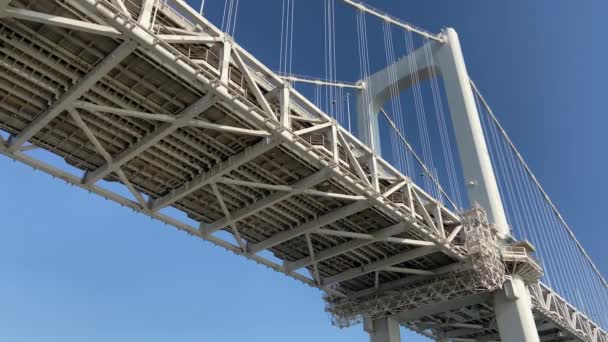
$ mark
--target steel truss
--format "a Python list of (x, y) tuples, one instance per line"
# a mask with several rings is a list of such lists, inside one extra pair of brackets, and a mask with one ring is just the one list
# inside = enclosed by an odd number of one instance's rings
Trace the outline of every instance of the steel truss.
[(562, 333), (562, 336), (574, 336), (583, 341), (594, 342), (608, 342), (608, 333), (601, 328), (556, 293), (545, 284), (539, 282), (530, 286), (529, 289), (535, 308), (539, 315), (567, 332), (567, 334)]
[[(445, 296), (475, 287), (451, 275), (458, 271), (480, 272), (465, 244), (466, 225), (460, 214), (447, 208), (382, 159), (255, 58), (181, 0), (156, 1), (152, 0), (0, 0), (0, 129), (11, 134), (7, 140), (0, 136), (0, 153), (44, 172), (257, 262), (321, 290), (332, 298), (359, 298), (433, 278), (445, 279), (444, 285), (416, 293), (419, 299)], [(44, 162), (29, 151), (39, 148), (65, 159), (65, 166)], [(188, 215), (188, 219), (178, 218), (164, 210), (170, 206)], [(486, 274), (477, 286), (489, 288), (495, 279)], [(376, 309), (404, 305), (402, 297), (399, 304), (377, 304)], [(106, 182), (124, 185), (126, 195)], [(606, 334), (586, 321), (601, 339)], [(230, 236), (222, 239), (216, 232), (222, 230)], [(409, 326), (427, 334), (423, 328), (413, 323)]]
[[(494, 341), (499, 339), (498, 329), (491, 306), (491, 292), (500, 289), (511, 272), (521, 275), (512, 265), (511, 248), (505, 261), (505, 247), (499, 246), (497, 237), (487, 222), (484, 212), (477, 208), (466, 213), (463, 222), (466, 240), (465, 245), (469, 253), (467, 268), (445, 270), (444, 275), (432, 277), (421, 277), (407, 284), (396, 284), (390, 288), (380, 289), (374, 293), (365, 293), (347, 298), (338, 298), (326, 296), (327, 305), (326, 309), (332, 316), (334, 325), (344, 327), (361, 322), (366, 319), (372, 320), (392, 316), (411, 329), (438, 341), (459, 341), (463, 342)], [(537, 327), (542, 341), (572, 341), (603, 342), (608, 341), (608, 334), (544, 284), (538, 281), (538, 273), (535, 278), (527, 278), (531, 282), (529, 289), (532, 299)], [(519, 260), (519, 264), (534, 263), (530, 260), (524, 261)]]
[(501, 287), (505, 279), (505, 268), (501, 260), (501, 255), (496, 234), (490, 229), (484, 212), (480, 209), (475, 209), (465, 214), (463, 223), (465, 234), (465, 247), (469, 253), (466, 268), (457, 272), (453, 270), (438, 277), (421, 280), (422, 284), (418, 283), (411, 284), (401, 289), (395, 289), (397, 293), (387, 295), (345, 299), (326, 297), (328, 303), (327, 310), (333, 317), (334, 324), (343, 327), (360, 322), (365, 318), (373, 320), (430, 305), (436, 305), (459, 298), (472, 296), (493, 291)]
[[(4, 102), (2, 128), (12, 134), (0, 152), (99, 194), (260, 262), (336, 296), (369, 287), (369, 274), (384, 269), (386, 281), (396, 280), (458, 262), (464, 258), (463, 247), (459, 244), (461, 232), (460, 218), (379, 157), (234, 42), (181, 1), (52, 1), (38, 2), (14, 0), (4, 9), (1, 40), (11, 48), (4, 49), (2, 76), (18, 86), (2, 90), (6, 100), (20, 101), (43, 111), (21, 112)], [(25, 150), (37, 145), (56, 153), (84, 172), (80, 175), (66, 173), (64, 169), (32, 159)], [(85, 47), (95, 57), (88, 60), (61, 48), (41, 31), (65, 35), (66, 30), (75, 33), (70, 43)], [(172, 205), (200, 222), (196, 229), (160, 213)], [(171, 97), (154, 80), (138, 74), (135, 62), (153, 67), (144, 73), (161, 73)], [(132, 199), (109, 192), (98, 182), (103, 180), (121, 183), (129, 190)], [(256, 254), (267, 249), (284, 262), (279, 264)], [(211, 235), (220, 229), (230, 233), (235, 243)], [(62, 86), (68, 79), (72, 86)]]

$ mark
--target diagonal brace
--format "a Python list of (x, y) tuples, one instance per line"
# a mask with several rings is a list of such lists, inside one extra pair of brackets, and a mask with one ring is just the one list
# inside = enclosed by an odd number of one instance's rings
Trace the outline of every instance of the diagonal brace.
[(317, 229), (347, 217), (370, 207), (368, 201), (358, 201), (337, 209), (314, 220), (289, 230), (278, 233), (267, 239), (252, 245), (249, 250), (254, 253), (267, 249), (299, 236), (303, 234), (312, 232)]
[(72, 106), (73, 102), (80, 98), (83, 94), (89, 90), (110, 71), (115, 67), (136, 49), (138, 45), (135, 41), (125, 41), (100, 62), (87, 74), (71, 88), (62, 95), (59, 99), (43, 112), (36, 117), (20, 134), (10, 141), (8, 149), (10, 153), (15, 152), (22, 145), (41, 130), (52, 120), (67, 109)]
[(151, 133), (147, 135), (130, 147), (122, 152), (110, 162), (101, 166), (87, 175), (84, 180), (85, 184), (92, 184), (110, 174), (135, 157), (139, 154), (146, 150), (188, 123), (192, 119), (208, 109), (215, 104), (216, 99), (214, 95), (209, 93), (186, 108), (180, 113), (175, 121), (171, 122), (165, 122), (157, 128)]
[(201, 233), (206, 234), (210, 234), (224, 227), (229, 226), (243, 219), (267, 208), (302, 192), (307, 189), (325, 181), (331, 175), (328, 169), (325, 168), (293, 184), (292, 190), (288, 192), (279, 191), (257, 201), (251, 205), (240, 209), (231, 214), (208, 225), (201, 225)]
[(265, 153), (280, 144), (280, 140), (273, 140), (266, 137), (263, 141), (251, 147), (246, 148), (244, 151), (231, 157), (227, 160), (216, 165), (210, 171), (197, 175), (191, 180), (172, 190), (166, 195), (157, 199), (152, 201), (150, 208), (153, 211), (157, 211), (174, 203), (205, 186), (216, 182), (221, 177)]

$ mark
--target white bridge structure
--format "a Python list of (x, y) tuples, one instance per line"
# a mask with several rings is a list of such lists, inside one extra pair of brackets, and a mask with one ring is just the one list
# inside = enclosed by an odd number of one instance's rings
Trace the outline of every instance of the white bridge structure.
[[(522, 159), (468, 75), (457, 35), (452, 28), (433, 35), (357, 2), (346, 0), (360, 15), (379, 17), (387, 24), (423, 37), (425, 45), (352, 84), (310, 79), (273, 72), (183, 0), (0, 0), (0, 154), (170, 225), (321, 290), (335, 324), (342, 327), (361, 322), (373, 342), (398, 342), (400, 325), (438, 341), (563, 341), (608, 342), (608, 285)], [(432, 192), (384, 158), (378, 121), (384, 105), (401, 92), (432, 78), (441, 78), (450, 114), (469, 205), (456, 205), (438, 184)], [(293, 87), (296, 81), (351, 88), (355, 91), (361, 139)], [(514, 210), (518, 194), (533, 194), (543, 206), (536, 216)], [(516, 160), (518, 169), (531, 183), (508, 183), (499, 176), (513, 165), (509, 160)], [(551, 253), (573, 255), (568, 263), (555, 264)], [(550, 227), (560, 234), (539, 231), (549, 222), (557, 222)], [(432, 182), (438, 181), (424, 165)], [(513, 153), (507, 160), (500, 151)]]

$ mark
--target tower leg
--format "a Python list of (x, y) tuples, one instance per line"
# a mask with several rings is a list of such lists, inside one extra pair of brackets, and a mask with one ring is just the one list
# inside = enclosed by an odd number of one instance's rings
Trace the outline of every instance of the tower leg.
[(494, 224), (500, 236), (504, 238), (509, 234), (509, 230), (497, 183), (491, 162), (474, 96), (465, 64), (457, 33), (449, 27), (444, 34), (446, 42), (438, 47), (434, 55), (443, 79), (458, 148), (469, 197), (471, 204), (477, 203), (486, 211), (490, 223)]
[(532, 307), (530, 295), (524, 283), (520, 278), (515, 276), (511, 279), (506, 281), (502, 290), (497, 291), (494, 296), (494, 306), (500, 337), (502, 342), (539, 342), (539, 338), (535, 322), (532, 311)]
[(364, 322), (364, 326), (365, 330), (369, 333), (370, 337), (370, 342), (400, 342), (400, 327), (398, 322), (394, 319), (390, 317), (383, 318), (372, 321), (367, 320)]

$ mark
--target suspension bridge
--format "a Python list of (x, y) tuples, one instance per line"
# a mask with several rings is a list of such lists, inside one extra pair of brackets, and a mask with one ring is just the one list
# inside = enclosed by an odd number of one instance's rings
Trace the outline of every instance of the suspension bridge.
[[(469, 78), (456, 31), (449, 28), (437, 33), (428, 32), (354, 0), (324, 0), (325, 78), (304, 76), (292, 73), (294, 0), (283, 0), (279, 70), (273, 71), (234, 41), (239, 0), (226, 0), (220, 29), (205, 17), (203, 0), (199, 11), (182, 0), (0, 0), (0, 150), (1, 154), (226, 249), (322, 291), (334, 324), (340, 328), (361, 322), (373, 342), (398, 342), (400, 325), (438, 341), (565, 341), (608, 342), (608, 284), (530, 169), (476, 85)], [(359, 69), (358, 82), (337, 80), (335, 17), (337, 5), (355, 15)], [(371, 67), (368, 25), (381, 25), (385, 59), (382, 68)], [(408, 105), (416, 116), (415, 134), (404, 117)], [(170, 207), (188, 216), (171, 215)], [(40, 150), (59, 159), (41, 157)]]

